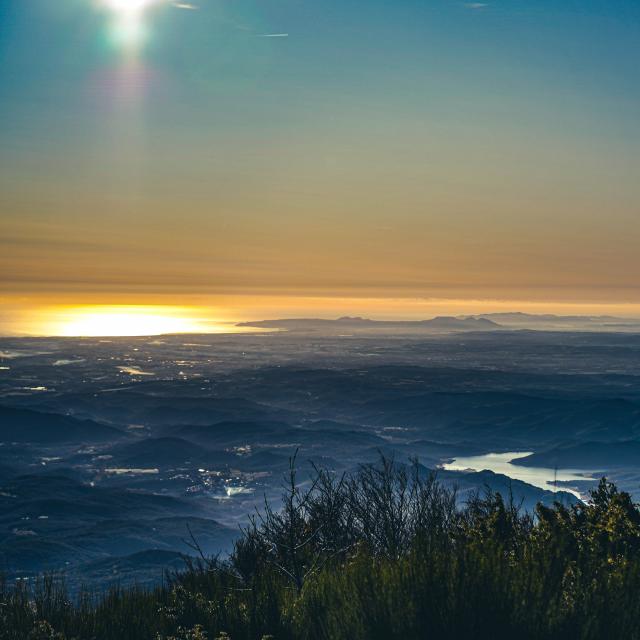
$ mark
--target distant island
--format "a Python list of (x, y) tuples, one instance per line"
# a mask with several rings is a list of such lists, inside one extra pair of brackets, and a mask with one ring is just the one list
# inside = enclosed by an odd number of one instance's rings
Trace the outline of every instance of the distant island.
[(461, 318), (442, 316), (428, 320), (412, 321), (403, 321), (375, 320), (359, 317), (346, 316), (336, 319), (303, 318), (265, 320), (240, 323), (236, 326), (245, 327), (277, 329), (293, 331), (340, 330), (374, 330), (379, 329), (395, 331), (491, 331), (503, 329), (498, 323), (488, 319), (471, 317), (467, 318)]
[(419, 332), (479, 332), (509, 330), (580, 331), (623, 331), (640, 332), (640, 319), (613, 317), (615, 316), (582, 316), (576, 315), (564, 316), (549, 314), (530, 314), (519, 312), (458, 316), (438, 316), (431, 319), (419, 320), (377, 320), (356, 316), (344, 316), (336, 319), (316, 318), (287, 318), (241, 322), (237, 323), (237, 327), (269, 329), (304, 332), (309, 331), (320, 331), (331, 332), (385, 330), (383, 331), (412, 333)]

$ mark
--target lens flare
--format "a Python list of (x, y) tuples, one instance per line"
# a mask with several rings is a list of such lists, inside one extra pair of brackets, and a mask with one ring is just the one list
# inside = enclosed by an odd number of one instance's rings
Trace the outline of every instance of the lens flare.
[(114, 15), (114, 22), (112, 26), (112, 39), (118, 47), (130, 53), (136, 52), (144, 43), (148, 35), (145, 23), (145, 11), (155, 5), (159, 4), (164, 0), (104, 0), (103, 6)]

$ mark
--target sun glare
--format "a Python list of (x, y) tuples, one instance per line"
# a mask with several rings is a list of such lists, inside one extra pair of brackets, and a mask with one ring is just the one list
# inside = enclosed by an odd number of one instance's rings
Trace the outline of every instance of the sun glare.
[(106, 6), (115, 11), (125, 13), (134, 13), (143, 11), (146, 8), (158, 2), (158, 0), (106, 0)]
[(141, 336), (177, 333), (198, 333), (206, 330), (198, 318), (190, 317), (188, 310), (182, 308), (160, 307), (79, 307), (61, 311), (56, 319), (51, 323), (49, 333), (53, 335), (72, 337), (96, 337)]
[(146, 33), (144, 17), (145, 11), (155, 5), (159, 4), (162, 0), (103, 0), (103, 6), (114, 14), (115, 20), (112, 29), (112, 36), (115, 43), (120, 47), (131, 52), (137, 50), (143, 43), (146, 38)]

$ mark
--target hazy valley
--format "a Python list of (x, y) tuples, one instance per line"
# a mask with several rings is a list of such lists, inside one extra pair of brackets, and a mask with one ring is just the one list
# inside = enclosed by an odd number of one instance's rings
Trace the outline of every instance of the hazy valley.
[[(298, 450), (298, 466), (304, 479), (313, 464), (340, 474), (387, 454), (403, 464), (416, 457), (425, 469), (436, 469), (443, 484), (458, 487), (461, 504), (472, 491), (488, 488), (512, 494), (526, 509), (558, 499), (568, 504), (594, 486), (593, 479), (605, 475), (636, 496), (640, 496), (640, 335), (632, 333), (513, 330), (428, 332), (397, 326), (372, 335), (366, 328), (339, 335), (313, 328), (231, 335), (164, 336), (160, 338), (2, 339), (0, 346), (0, 563), (11, 578), (27, 578), (43, 571), (62, 571), (73, 586), (85, 582), (99, 588), (116, 581), (146, 583), (160, 581), (164, 570), (181, 564), (181, 554), (192, 554), (192, 534), (207, 554), (225, 553), (249, 514), (267, 498), (277, 501), (290, 458)], [(456, 468), (456, 459), (477, 461), (481, 468)], [(494, 469), (485, 454), (507, 454)]]

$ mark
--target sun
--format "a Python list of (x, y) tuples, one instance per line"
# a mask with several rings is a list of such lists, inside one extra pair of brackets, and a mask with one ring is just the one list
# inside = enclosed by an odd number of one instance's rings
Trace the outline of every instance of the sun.
[(111, 37), (114, 44), (126, 52), (135, 53), (144, 43), (148, 36), (145, 21), (145, 12), (155, 5), (161, 4), (164, 0), (102, 0), (102, 6), (114, 16), (111, 32)]
[(114, 11), (124, 13), (139, 13), (150, 6), (159, 2), (159, 0), (105, 0), (106, 7)]

